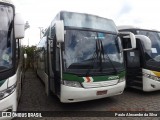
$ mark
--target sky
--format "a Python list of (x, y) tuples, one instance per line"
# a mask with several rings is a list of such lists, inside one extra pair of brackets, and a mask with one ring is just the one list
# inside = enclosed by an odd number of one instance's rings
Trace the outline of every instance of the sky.
[(111, 19), (115, 22), (116, 25), (132, 25), (143, 28), (148, 28), (153, 29), (160, 30), (160, 13), (159, 15), (160, 9), (160, 1), (158, 0), (11, 0), (15, 3), (16, 7), (16, 12), (21, 13), (25, 21), (28, 21), (30, 25), (30, 28), (25, 31), (25, 37), (23, 41), (23, 44), (28, 45), (37, 45), (40, 39), (40, 27), (47, 28), (58, 12), (62, 10), (77, 12), (83, 13), (87, 13), (92, 14)]

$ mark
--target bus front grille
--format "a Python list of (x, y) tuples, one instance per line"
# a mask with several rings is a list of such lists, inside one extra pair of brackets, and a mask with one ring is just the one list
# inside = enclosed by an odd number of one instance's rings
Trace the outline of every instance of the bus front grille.
[(92, 88), (105, 87), (114, 85), (118, 83), (118, 79), (116, 80), (104, 81), (98, 82), (94, 82), (84, 83), (86, 82), (82, 83), (82, 84), (84, 88)]

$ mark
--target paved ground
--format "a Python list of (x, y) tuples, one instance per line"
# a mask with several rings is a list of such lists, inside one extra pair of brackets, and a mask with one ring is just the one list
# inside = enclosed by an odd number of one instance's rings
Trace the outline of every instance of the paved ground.
[[(30, 69), (28, 70), (27, 70), (25, 74), (25, 78), (23, 82), (22, 93), (22, 94), (18, 108), (18, 111), (160, 111), (160, 91), (145, 93), (141, 91), (132, 89), (128, 89), (121, 95), (107, 98), (103, 99), (96, 100), (84, 102), (69, 104), (64, 104), (60, 103), (58, 97), (54, 96), (47, 97), (44, 91), (44, 86), (42, 82), (38, 79), (34, 71)], [(85, 120), (90, 119), (94, 120), (98, 119), (102, 120), (107, 119), (129, 119), (123, 117), (119, 118), (115, 118), (97, 117), (88, 117), (90, 118), (82, 117), (54, 117), (55, 120), (56, 119), (60, 120), (62, 119), (66, 120), (71, 119), (71, 120), (80, 119)], [(41, 120), (48, 120), (53, 119), (53, 118), (41, 118)], [(147, 118), (148, 120), (153, 119), (157, 120), (159, 118), (155, 118), (151, 117), (153, 118)], [(145, 119), (141, 117), (137, 118), (136, 119)], [(18, 120), (21, 118), (16, 118), (13, 120)], [(131, 119), (135, 119), (136, 118), (129, 118)], [(25, 118), (25, 119), (29, 119), (29, 118)], [(30, 119), (34, 119), (33, 118), (30, 118)], [(34, 118), (35, 119), (37, 119), (38, 118)]]

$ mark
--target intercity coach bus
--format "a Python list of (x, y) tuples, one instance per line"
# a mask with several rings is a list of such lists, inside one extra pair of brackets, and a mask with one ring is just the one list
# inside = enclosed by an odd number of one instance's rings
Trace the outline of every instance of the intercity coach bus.
[(127, 53), (125, 57), (127, 65), (127, 85), (134, 88), (143, 90), (144, 91), (151, 91), (160, 90), (160, 32), (156, 30), (152, 30), (139, 28), (134, 26), (120, 26), (118, 27), (119, 31), (131, 32), (135, 34), (136, 35), (144, 35), (150, 39), (143, 40), (137, 39), (137, 48), (133, 50), (129, 51), (127, 51)]
[[(24, 36), (24, 22), (21, 17), (19, 13), (15, 14), (15, 7), (13, 3), (9, 0), (0, 0), (0, 111), (9, 112), (18, 110), (17, 109), (18, 99), (20, 98), (21, 88), (21, 81), (22, 67), (22, 63), (20, 55), (20, 48), (21, 40)], [(5, 117), (1, 118), (0, 116), (0, 119), (5, 119)]]
[[(131, 33), (127, 32), (119, 35), (118, 31), (115, 24), (112, 20), (89, 14), (61, 11), (55, 18), (51, 23), (44, 35), (37, 46), (36, 57), (36, 69), (37, 75), (41, 78), (45, 85), (45, 90), (47, 94), (54, 93), (59, 97), (61, 102), (66, 103), (77, 102), (96, 99), (117, 95), (122, 93), (125, 87), (125, 70), (123, 58), (123, 54), (122, 50), (120, 37), (127, 36), (133, 40), (131, 41), (135, 41), (135, 36)], [(127, 49), (135, 48), (135, 42), (133, 42), (131, 47)]]

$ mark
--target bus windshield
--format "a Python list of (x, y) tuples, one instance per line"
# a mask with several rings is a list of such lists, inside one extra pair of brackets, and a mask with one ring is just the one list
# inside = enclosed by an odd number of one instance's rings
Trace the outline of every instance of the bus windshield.
[(1, 5), (0, 6), (0, 72), (10, 68), (12, 67), (12, 58), (11, 43), (12, 36), (13, 32), (12, 28), (13, 22), (13, 8), (11, 6)]
[[(65, 39), (64, 55), (65, 67), (67, 69), (81, 69), (85, 70), (90, 69), (94, 69), (98, 70), (102, 67), (104, 71), (114, 71), (114, 68), (118, 69), (122, 69), (124, 68), (123, 63), (123, 58), (122, 54), (119, 49), (119, 45), (117, 42), (117, 36), (116, 34), (106, 33), (94, 32), (90, 31), (78, 30), (66, 30)], [(97, 40), (101, 40), (102, 41), (103, 49), (103, 53), (102, 58), (103, 58), (102, 62), (102, 66), (98, 66), (100, 61), (101, 60), (97, 59), (97, 47), (96, 42)]]
[(61, 17), (64, 21), (64, 26), (72, 27), (81, 28), (85, 28), (92, 29), (96, 30), (107, 31), (115, 33), (117, 33), (117, 29), (115, 23), (114, 24), (113, 20), (100, 17), (92, 15), (84, 14), (80, 13), (66, 12), (62, 12)]
[(156, 32), (157, 31), (152, 31), (138, 30), (137, 33), (143, 35), (145, 35), (150, 38), (151, 42), (151, 50), (149, 51), (145, 51), (146, 53), (146, 58), (149, 63), (147, 64), (151, 64), (153, 62), (160, 63), (160, 33)]

